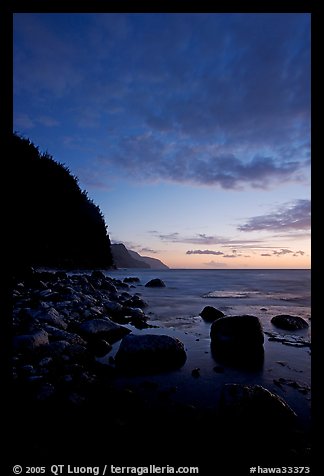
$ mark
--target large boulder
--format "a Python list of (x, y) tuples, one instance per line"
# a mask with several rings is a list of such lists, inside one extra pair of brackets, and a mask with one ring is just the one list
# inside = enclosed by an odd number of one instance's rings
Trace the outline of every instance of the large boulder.
[(224, 317), (224, 313), (221, 311), (217, 309), (212, 306), (205, 306), (203, 310), (201, 311), (199, 315), (203, 318), (202, 319), (208, 322), (212, 322), (219, 318)]
[(145, 287), (164, 287), (166, 286), (164, 282), (160, 279), (158, 278), (156, 278), (151, 280), (145, 284)]
[(101, 338), (106, 340), (110, 343), (113, 343), (119, 340), (128, 333), (130, 332), (130, 330), (113, 322), (107, 318), (99, 318), (86, 321), (79, 325), (79, 331), (82, 336), (89, 340), (96, 338)]
[(221, 396), (221, 405), (222, 411), (228, 414), (234, 419), (247, 419), (247, 421), (258, 420), (260, 425), (264, 425), (264, 420), (271, 421), (274, 419), (282, 423), (295, 418), (296, 414), (282, 398), (276, 394), (259, 385), (248, 385), (231, 383), (224, 385)]
[(278, 316), (274, 316), (271, 320), (272, 324), (279, 328), (286, 330), (296, 330), (305, 329), (309, 327), (308, 323), (302, 318), (298, 316), (286, 315), (276, 315)]
[(115, 362), (117, 366), (126, 370), (140, 372), (152, 371), (155, 372), (178, 368), (182, 366), (186, 359), (186, 354), (183, 343), (178, 339), (165, 335), (145, 334), (147, 335), (129, 335), (123, 338), (118, 351), (115, 357)]
[(220, 419), (219, 424), (223, 431), (223, 443), (232, 447), (240, 448), (244, 454), (254, 455), (268, 452), (270, 446), (277, 455), (281, 452), (286, 456), (290, 449), (294, 447), (296, 438), (295, 427), (297, 423), (297, 415), (287, 403), (281, 397), (274, 393), (259, 385), (248, 385), (231, 383), (225, 384), (221, 394), (220, 405)]
[(259, 320), (256, 316), (246, 315), (232, 316), (219, 318), (212, 323), (210, 332), (212, 351), (215, 358), (219, 360), (224, 360), (231, 364), (240, 365), (248, 364), (254, 366), (258, 366), (263, 363), (264, 353), (263, 345), (264, 339), (263, 329)]

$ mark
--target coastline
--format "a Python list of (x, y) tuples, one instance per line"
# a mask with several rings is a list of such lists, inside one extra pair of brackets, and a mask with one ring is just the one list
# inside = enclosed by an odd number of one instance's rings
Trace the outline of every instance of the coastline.
[[(164, 325), (151, 304), (146, 308), (144, 302), (152, 291), (147, 288), (142, 304), (146, 313), (137, 312), (137, 318), (141, 316), (143, 327), (130, 322), (121, 325), (133, 334), (165, 334), (181, 339), (185, 344), (187, 359), (184, 365), (171, 371), (130, 376), (116, 369), (114, 360), (121, 339), (110, 343), (112, 349), (104, 356), (94, 358), (89, 353), (89, 347), (80, 341), (60, 348), (57, 342), (62, 342), (63, 332), (69, 333), (76, 323), (71, 324), (70, 302), (56, 294), (53, 302), (53, 290), (41, 279), (46, 288), (38, 291), (45, 300), (38, 300), (57, 310), (67, 327), (56, 321), (56, 333), (51, 329), (49, 344), (54, 343), (53, 355), (40, 358), (39, 350), (29, 353), (28, 362), (23, 354), (16, 354), (14, 361), (19, 370), (14, 385), (15, 404), (19, 409), (17, 418), (26, 419), (26, 429), (32, 417), (39, 423), (40, 413), (51, 419), (54, 415), (62, 425), (67, 414), (72, 415), (75, 427), (71, 432), (72, 439), (68, 445), (70, 455), (73, 445), (78, 454), (81, 448), (87, 447), (90, 454), (94, 452), (99, 456), (107, 443), (115, 451), (122, 451), (128, 441), (126, 454), (131, 453), (131, 458), (138, 459), (142, 445), (146, 456), (161, 455), (160, 444), (165, 443), (171, 457), (181, 459), (181, 454), (176, 442), (177, 438), (181, 438), (201, 463), (202, 452), (209, 448), (212, 442), (199, 443), (198, 439), (212, 426), (220, 425), (225, 436), (226, 426), (219, 416), (219, 403), (222, 389), (227, 382), (235, 383), (263, 385), (287, 401), (296, 403), (295, 411), (299, 416), (297, 428), (291, 441), (276, 454), (278, 446), (270, 433), (259, 449), (264, 458), (270, 453), (272, 458), (281, 458), (309, 460), (309, 416), (307, 407), (310, 402), (310, 389), (308, 384), (300, 383), (302, 372), (293, 356), (309, 353), (309, 347), (298, 348), (265, 338), (265, 356), (271, 355), (271, 348), (278, 351), (270, 367), (266, 359), (262, 370), (254, 372), (229, 367), (216, 362), (210, 351), (209, 326), (199, 316), (195, 317), (196, 327), (194, 333), (182, 322), (178, 329)], [(139, 293), (142, 300), (144, 287), (137, 283), (127, 284), (117, 278), (103, 276), (100, 288), (93, 287), (92, 294), (98, 302), (83, 304), (83, 312), (88, 309), (87, 319), (102, 318), (99, 299), (115, 297), (114, 303), (123, 306), (125, 302)], [(27, 458), (34, 451), (50, 456), (54, 449), (41, 442), (42, 437), (35, 430), (34, 439), (26, 442), (26, 433), (22, 433), (21, 449)], [(60, 272), (59, 284), (68, 288), (70, 293), (76, 292), (67, 273)], [(153, 441), (135, 442), (139, 434), (153, 434)], [(45, 361), (50, 357), (55, 360), (58, 355), (59, 362), (53, 372)], [(97, 425), (108, 433), (103, 441), (99, 438)], [(220, 437), (215, 443), (225, 451), (227, 447)], [(23, 287), (19, 285), (20, 293), (17, 301), (24, 301)], [(81, 365), (82, 369), (73, 373), (70, 367)], [(65, 453), (65, 445), (61, 442), (57, 451)], [(37, 330), (45, 330), (38, 317)], [(38, 363), (45, 360), (43, 374)], [(62, 353), (67, 355), (68, 359), (60, 361)], [(30, 323), (35, 323), (31, 312), (29, 316)], [(83, 439), (77, 432), (82, 427)], [(97, 441), (90, 441), (95, 433)], [(136, 276), (133, 271), (125, 274)], [(49, 427), (45, 433), (49, 439)], [(284, 430), (278, 427), (278, 435)], [(199, 369), (196, 375), (192, 373), (195, 369)], [(105, 316), (110, 314), (105, 307)], [(74, 310), (82, 305), (78, 302)], [(75, 282), (79, 283), (80, 278), (75, 278)], [(115, 275), (110, 271), (104, 274)], [(90, 276), (82, 272), (81, 276)], [(31, 417), (30, 408), (34, 409)], [(290, 362), (295, 360), (294, 367)], [(262, 377), (266, 372), (267, 378)], [(154, 274), (161, 274), (154, 270)]]

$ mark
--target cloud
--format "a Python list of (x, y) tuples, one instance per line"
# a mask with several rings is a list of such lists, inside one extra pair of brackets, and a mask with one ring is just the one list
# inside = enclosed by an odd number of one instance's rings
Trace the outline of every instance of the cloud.
[(80, 58), (80, 52), (73, 41), (68, 41), (68, 30), (64, 31), (59, 28), (59, 32), (51, 23), (51, 19), (58, 18), (58, 15), (32, 14), (19, 14), (15, 13), (14, 19), (15, 45), (19, 44), (19, 48), (15, 48), (14, 61), (14, 89), (16, 93), (30, 94), (34, 98), (42, 98), (50, 103), (55, 99), (60, 98), (71, 92), (83, 78), (78, 62)]
[(27, 129), (31, 129), (35, 127), (35, 122), (31, 119), (29, 115), (25, 113), (20, 113), (16, 115), (15, 120), (16, 127), (22, 129), (22, 130)]
[(158, 236), (162, 241), (173, 242), (181, 242), (181, 240), (180, 236), (178, 232), (175, 232), (167, 234), (159, 234), (159, 232), (155, 231), (150, 232), (153, 234), (159, 235)]
[(41, 124), (47, 127), (55, 127), (60, 125), (60, 122), (56, 119), (50, 116), (46, 115), (43, 115), (39, 117), (37, 121)]
[(261, 256), (264, 257), (270, 257), (273, 256), (269, 253), (261, 253)]
[(294, 252), (288, 249), (281, 249), (280, 251), (276, 251), (276, 250), (273, 251), (273, 255), (278, 256), (280, 256), (290, 254)]
[(237, 230), (244, 231), (255, 231), (264, 230), (269, 231), (300, 230), (309, 230), (311, 225), (311, 207), (310, 200), (304, 199), (300, 199), (284, 205), (272, 213), (250, 218), (245, 224), (239, 226)]
[(224, 253), (223, 258), (236, 258), (241, 255), (233, 254), (225, 254)]
[(220, 251), (204, 250), (189, 250), (185, 253), (188, 255), (198, 254), (199, 255), (223, 255), (224, 253)]
[(150, 248), (144, 247), (142, 248), (140, 248), (139, 251), (141, 253), (146, 253), (155, 254), (159, 252)]
[(155, 230), (150, 232), (152, 234), (163, 241), (167, 242), (176, 243), (182, 243), (202, 245), (220, 245), (226, 247), (255, 247), (253, 246), (263, 242), (261, 240), (255, 240), (233, 239), (217, 235), (209, 235), (202, 233), (198, 233), (192, 236), (184, 236), (177, 232), (168, 233), (166, 234)]
[(217, 185), (225, 189), (238, 189), (248, 185), (257, 188), (266, 188), (272, 185), (288, 181), (296, 181), (301, 180), (301, 173), (306, 164), (302, 161), (296, 160), (282, 161), (276, 157), (255, 155), (247, 160), (241, 152), (242, 158), (229, 152), (226, 153), (208, 144), (193, 145), (189, 142), (185, 145), (171, 140), (167, 142), (151, 132), (131, 137), (122, 138), (106, 158), (107, 164), (113, 164), (129, 175), (135, 176), (141, 181), (166, 181), (211, 186)]
[(95, 127), (102, 140), (98, 146), (109, 171), (112, 165), (132, 179), (146, 181), (167, 181), (236, 189), (247, 186), (262, 188), (275, 186), (283, 182), (304, 180), (305, 167), (309, 167), (310, 141), (310, 14), (119, 14), (28, 14), (15, 14), (14, 92), (18, 115), (30, 112), (30, 118), (45, 116), (55, 103), (69, 124), (69, 128), (83, 133), (84, 128)]
[(226, 263), (222, 262), (216, 262), (212, 260), (212, 261), (204, 263), (202, 263), (206, 266), (213, 268), (224, 268), (228, 266)]

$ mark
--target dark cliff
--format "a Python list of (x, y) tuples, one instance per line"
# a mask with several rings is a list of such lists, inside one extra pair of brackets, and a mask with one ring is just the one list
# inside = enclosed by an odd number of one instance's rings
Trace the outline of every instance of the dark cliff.
[(10, 212), (12, 218), (11, 231), (12, 259), (15, 267), (36, 266), (67, 268), (109, 268), (113, 266), (113, 261), (110, 245), (110, 241), (104, 218), (99, 208), (78, 185), (78, 179), (72, 175), (68, 168), (54, 160), (48, 153), (42, 154), (37, 147), (28, 140), (13, 134), (9, 170), (10, 204), (12, 208)]
[(118, 268), (130, 268), (153, 269), (170, 269), (166, 265), (156, 258), (144, 257), (140, 255), (136, 252), (127, 249), (124, 244), (120, 243), (118, 244), (112, 244), (111, 247), (114, 262)]

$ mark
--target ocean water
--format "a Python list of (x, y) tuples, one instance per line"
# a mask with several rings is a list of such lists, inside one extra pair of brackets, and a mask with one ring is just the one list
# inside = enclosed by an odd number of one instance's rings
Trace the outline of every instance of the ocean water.
[[(204, 306), (211, 305), (221, 310), (227, 315), (253, 313), (261, 318), (266, 328), (268, 329), (270, 320), (273, 315), (282, 313), (298, 315), (307, 319), (310, 319), (311, 285), (310, 270), (190, 270), (185, 269), (163, 270), (140, 270), (134, 269), (114, 271), (106, 274), (120, 279), (131, 276), (137, 277), (142, 281), (132, 290), (141, 294), (149, 302), (149, 309), (163, 326), (173, 326), (178, 327), (183, 325), (189, 328), (196, 327), (194, 317), (198, 315)], [(146, 288), (145, 284), (152, 278), (161, 278), (166, 284), (166, 288)]]
[[(148, 303), (145, 313), (149, 316), (149, 323), (157, 327), (151, 329), (139, 330), (129, 327), (135, 333), (145, 333), (167, 334), (178, 338), (184, 342), (187, 353), (187, 361), (181, 369), (150, 377), (163, 390), (176, 389), (173, 398), (198, 406), (213, 407), (220, 397), (221, 389), (225, 383), (259, 384), (283, 397), (299, 416), (302, 423), (307, 428), (310, 422), (311, 351), (308, 344), (311, 338), (311, 270), (155, 270), (122, 269), (105, 273), (109, 276), (121, 279), (128, 277), (137, 277), (141, 280), (130, 289), (130, 293), (139, 293)], [(210, 324), (203, 321), (199, 314), (206, 305), (214, 306), (228, 315), (252, 314), (259, 317), (265, 334), (265, 356), (263, 366), (257, 369), (236, 368), (217, 361), (211, 350), (210, 341)], [(270, 319), (277, 314), (289, 314), (303, 317), (309, 324), (309, 329), (296, 331), (285, 331), (274, 327)], [(140, 389), (142, 380), (148, 377), (138, 377), (122, 378), (120, 382)], [(144, 285), (153, 278), (160, 278), (166, 283), (166, 288), (148, 288)], [(193, 378), (191, 371), (198, 368), (200, 374), (199, 378)], [(285, 337), (287, 344), (271, 339), (274, 337)], [(107, 359), (118, 350), (119, 344), (117, 342)], [(222, 373), (214, 372), (217, 366), (222, 368)], [(285, 379), (283, 385), (278, 385), (278, 379)], [(300, 348), (294, 345), (299, 342)]]

